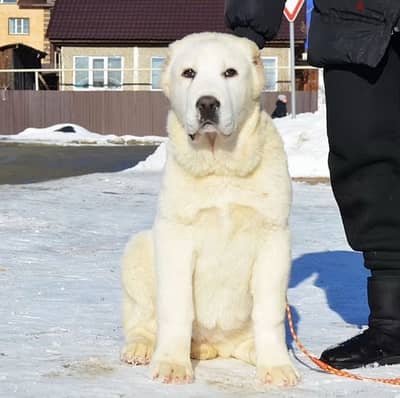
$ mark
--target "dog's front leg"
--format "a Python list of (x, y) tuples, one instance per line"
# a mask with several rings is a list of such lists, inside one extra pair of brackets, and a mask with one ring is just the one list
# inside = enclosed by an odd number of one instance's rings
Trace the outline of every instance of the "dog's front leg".
[(157, 343), (153, 359), (153, 377), (167, 383), (187, 383), (192, 381), (193, 373), (190, 358), (190, 352), (193, 315), (192, 283), (193, 263), (193, 244), (190, 233), (190, 227), (168, 222), (160, 221), (155, 227), (155, 257), (157, 281)]
[(291, 263), (290, 242), (290, 233), (288, 229), (283, 227), (269, 231), (261, 244), (260, 250), (254, 268), (252, 284), (253, 296), (253, 317), (255, 338), (256, 354), (257, 377), (264, 383), (282, 386), (291, 386), (296, 384), (298, 380), (298, 375), (291, 363), (288, 353), (285, 340), (285, 318), (286, 296)]

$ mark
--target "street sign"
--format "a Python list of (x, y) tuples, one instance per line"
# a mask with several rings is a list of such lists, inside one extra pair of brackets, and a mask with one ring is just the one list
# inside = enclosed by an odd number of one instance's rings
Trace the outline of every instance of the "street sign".
[(304, 0), (287, 0), (285, 4), (284, 14), (289, 22), (290, 32), (290, 64), (291, 86), (291, 112), (292, 118), (296, 118), (296, 99), (295, 64), (295, 41), (294, 22), (300, 10), (304, 3)]
[(297, 17), (300, 10), (304, 3), (304, 0), (287, 0), (285, 6), (284, 10), (284, 14), (289, 22), (293, 22), (296, 18)]

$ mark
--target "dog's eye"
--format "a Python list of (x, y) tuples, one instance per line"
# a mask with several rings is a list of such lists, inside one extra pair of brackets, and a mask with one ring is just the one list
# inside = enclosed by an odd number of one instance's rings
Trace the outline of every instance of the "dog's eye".
[(232, 68), (228, 68), (223, 74), (224, 77), (226, 78), (230, 78), (235, 76), (239, 74), (238, 73), (235, 69)]
[(193, 79), (195, 78), (196, 74), (196, 72), (191, 68), (187, 68), (189, 69), (185, 69), (182, 73), (182, 76), (186, 78)]

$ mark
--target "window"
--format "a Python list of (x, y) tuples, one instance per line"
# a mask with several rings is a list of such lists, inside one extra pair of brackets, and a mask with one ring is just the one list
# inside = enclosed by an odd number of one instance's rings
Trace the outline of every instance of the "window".
[(0, 0), (0, 4), (16, 4), (17, 2), (17, 0)]
[(29, 18), (9, 18), (9, 34), (12, 35), (28, 35), (30, 30), (30, 23)]
[(151, 60), (151, 86), (152, 90), (160, 90), (161, 88), (161, 71), (165, 58), (166, 57), (152, 57)]
[(74, 89), (122, 89), (123, 83), (123, 58), (118, 56), (114, 57), (94, 57), (78, 56), (74, 58)]
[(122, 58), (120, 57), (109, 57), (108, 60), (108, 69), (107, 73), (108, 85), (109, 88), (122, 88)]
[(277, 58), (275, 57), (263, 57), (262, 59), (265, 71), (266, 84), (264, 90), (267, 91), (277, 91), (278, 70), (277, 69)]
[(75, 66), (74, 87), (85, 88), (89, 88), (89, 71), (87, 70), (80, 70), (83, 69), (89, 69), (89, 58), (87, 57), (76, 57), (75, 60)]

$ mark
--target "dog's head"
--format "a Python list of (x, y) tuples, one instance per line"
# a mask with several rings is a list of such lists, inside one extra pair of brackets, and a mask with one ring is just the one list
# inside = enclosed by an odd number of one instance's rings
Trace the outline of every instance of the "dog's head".
[(223, 140), (233, 136), (238, 132), (258, 104), (261, 91), (264, 85), (264, 71), (257, 46), (249, 40), (222, 33), (199, 33), (190, 35), (170, 45), (168, 57), (164, 67), (161, 79), (161, 85), (165, 94), (169, 99), (173, 110), (188, 136), (188, 140), (194, 145), (209, 139), (212, 147), (217, 135)]

